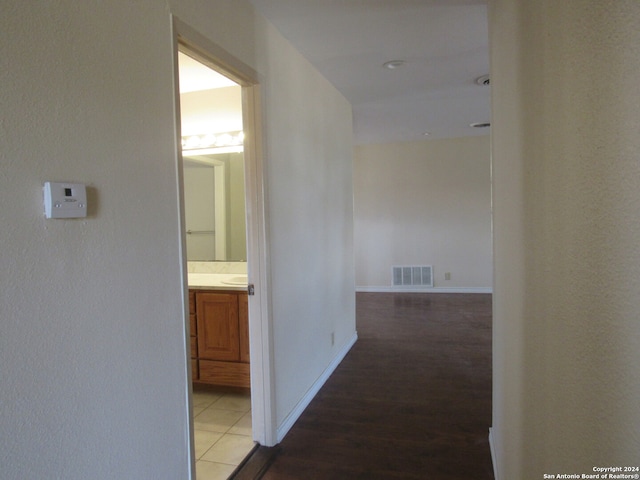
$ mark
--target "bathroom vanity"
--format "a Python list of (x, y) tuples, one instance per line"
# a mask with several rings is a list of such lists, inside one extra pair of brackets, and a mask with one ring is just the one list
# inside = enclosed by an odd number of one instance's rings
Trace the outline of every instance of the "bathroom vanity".
[(240, 387), (250, 387), (249, 341), (248, 322), (248, 298), (245, 285), (238, 284), (242, 277), (227, 277), (227, 281), (236, 279), (236, 285), (231, 281), (224, 283), (220, 281), (195, 282), (190, 279), (189, 290), (189, 304), (190, 318), (192, 378), (195, 383)]

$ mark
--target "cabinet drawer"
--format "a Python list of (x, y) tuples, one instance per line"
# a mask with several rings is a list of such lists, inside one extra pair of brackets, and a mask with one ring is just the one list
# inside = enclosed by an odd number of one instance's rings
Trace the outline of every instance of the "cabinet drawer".
[(220, 385), (242, 387), (250, 387), (250, 365), (245, 363), (238, 363), (203, 360), (199, 360), (199, 379), (204, 382)]

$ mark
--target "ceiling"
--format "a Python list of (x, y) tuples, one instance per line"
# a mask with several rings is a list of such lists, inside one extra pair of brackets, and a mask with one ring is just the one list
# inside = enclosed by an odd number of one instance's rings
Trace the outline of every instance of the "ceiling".
[[(368, 144), (488, 134), (488, 130), (470, 127), (470, 123), (482, 123), (490, 121), (490, 86), (476, 84), (475, 79), (489, 73), (488, 28), (486, 0), (250, 0), (257, 10), (266, 17), (353, 105), (355, 144)], [(397, 69), (385, 69), (383, 63), (400, 59), (405, 63)]]
[(181, 94), (233, 86), (238, 86), (237, 83), (213, 70), (205, 65), (183, 53), (179, 51), (178, 55), (179, 61), (179, 90)]

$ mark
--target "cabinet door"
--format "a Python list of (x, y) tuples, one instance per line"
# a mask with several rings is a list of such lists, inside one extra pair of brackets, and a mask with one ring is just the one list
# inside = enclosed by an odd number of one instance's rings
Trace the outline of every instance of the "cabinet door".
[(189, 309), (190, 331), (190, 351), (192, 371), (192, 380), (197, 380), (199, 376), (197, 356), (198, 358), (197, 349), (197, 339), (196, 335), (197, 331), (196, 318), (195, 312), (196, 314), (195, 292), (189, 290)]
[(249, 337), (248, 314), (248, 296), (246, 293), (238, 294), (239, 312), (239, 323), (240, 345), (240, 361), (242, 362), (249, 363), (250, 359), (249, 354)]
[(197, 292), (196, 297), (196, 307), (198, 354), (199, 358), (204, 359), (231, 361), (239, 361), (240, 357), (238, 309), (237, 294), (203, 293)]

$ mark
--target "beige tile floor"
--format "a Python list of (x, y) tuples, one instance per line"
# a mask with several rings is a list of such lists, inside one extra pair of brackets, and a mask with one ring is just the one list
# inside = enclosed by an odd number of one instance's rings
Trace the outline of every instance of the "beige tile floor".
[(251, 428), (251, 406), (249, 394), (217, 392), (213, 390), (194, 391), (193, 396), (194, 435), (195, 442), (196, 474), (197, 480), (226, 480), (229, 476), (242, 461), (254, 446)]

